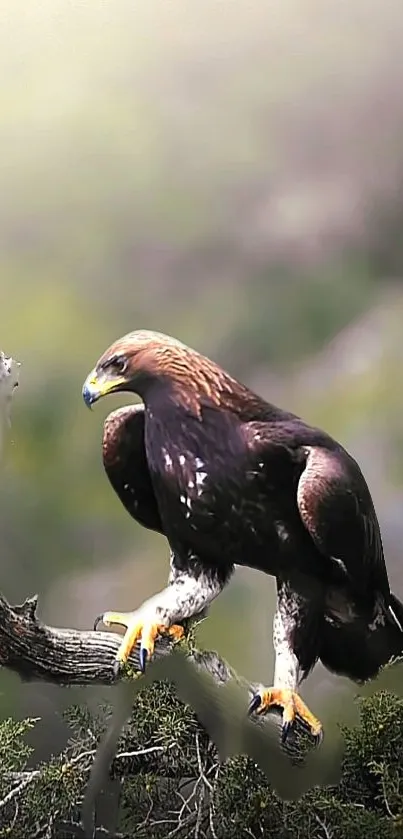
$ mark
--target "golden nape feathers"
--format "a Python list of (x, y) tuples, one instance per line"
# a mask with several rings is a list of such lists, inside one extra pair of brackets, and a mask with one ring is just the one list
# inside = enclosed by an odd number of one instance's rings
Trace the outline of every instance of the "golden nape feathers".
[(138, 330), (127, 334), (115, 341), (100, 357), (92, 373), (87, 379), (87, 396), (84, 388), (84, 398), (91, 404), (98, 397), (94, 390), (95, 382), (108, 378), (108, 384), (101, 388), (100, 395), (113, 391), (130, 390), (145, 398), (150, 387), (158, 383), (170, 391), (176, 402), (199, 415), (201, 403), (206, 402), (212, 405), (231, 408), (246, 399), (249, 403), (261, 400), (212, 360), (169, 335), (147, 330)]

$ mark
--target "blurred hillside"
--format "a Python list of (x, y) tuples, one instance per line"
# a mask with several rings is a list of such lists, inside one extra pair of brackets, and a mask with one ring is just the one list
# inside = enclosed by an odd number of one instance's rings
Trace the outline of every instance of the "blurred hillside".
[[(159, 2), (99, 4), (46, 0), (34, 7), (17, 0), (0, 17), (0, 68), (4, 81), (1, 113), (0, 222), (1, 347), (22, 361), (21, 386), (14, 402), (12, 438), (0, 488), (1, 588), (12, 601), (39, 591), (43, 617), (52, 622), (88, 626), (105, 607), (131, 608), (166, 582), (167, 550), (163, 540), (142, 531), (130, 520), (106, 483), (100, 460), (100, 438), (104, 414), (123, 401), (113, 398), (90, 414), (81, 400), (81, 382), (101, 352), (116, 336), (139, 326), (169, 332), (210, 355), (269, 397), (335, 434), (360, 459), (379, 512), (393, 587), (403, 597), (400, 551), (402, 536), (403, 449), (401, 380), (403, 303), (402, 272), (403, 99), (401, 95), (403, 6), (397, 1), (357, 0), (345, 5), (323, 0), (270, 4), (205, 0), (200, 4)], [(200, 631), (204, 642), (218, 647), (246, 676), (267, 682), (271, 673), (272, 582), (246, 570), (237, 575)], [(38, 713), (61, 700), (58, 692), (22, 687), (7, 674), (1, 674), (2, 707), (38, 703)], [(308, 698), (324, 675), (319, 670), (305, 689)], [(246, 617), (237, 625), (239, 609)]]

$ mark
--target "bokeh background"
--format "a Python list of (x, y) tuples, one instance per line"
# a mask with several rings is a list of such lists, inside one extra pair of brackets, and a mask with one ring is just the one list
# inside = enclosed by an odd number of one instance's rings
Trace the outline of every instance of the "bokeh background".
[[(133, 608), (166, 583), (169, 555), (164, 540), (136, 527), (116, 498), (103, 473), (100, 448), (103, 418), (124, 400), (112, 396), (89, 413), (81, 398), (82, 381), (102, 351), (118, 336), (139, 326), (171, 333), (214, 358), (263, 395), (333, 433), (359, 459), (370, 486), (380, 519), (392, 586), (403, 599), (403, 401), (401, 372), (403, 360), (403, 34), (402, 0), (354, 0), (285, 0), (269, 3), (244, 0), (148, 0), (109, 2), (43, 0), (38, 4), (3, 0), (0, 21), (1, 106), (0, 111), (0, 230), (1, 348), (21, 361), (21, 385), (14, 400), (12, 433), (3, 464), (0, 486), (1, 589), (13, 603), (38, 591), (42, 619), (56, 624), (90, 627), (96, 614), (109, 607)], [(200, 643), (217, 648), (245, 677), (270, 683), (273, 664), (271, 627), (274, 605), (274, 582), (250, 570), (239, 571), (199, 631)], [(39, 750), (53, 748), (61, 733), (60, 708), (79, 697), (92, 702), (97, 694), (23, 685), (11, 673), (0, 672), (0, 713), (41, 715)], [(324, 719), (352, 687), (317, 667), (303, 693)]]

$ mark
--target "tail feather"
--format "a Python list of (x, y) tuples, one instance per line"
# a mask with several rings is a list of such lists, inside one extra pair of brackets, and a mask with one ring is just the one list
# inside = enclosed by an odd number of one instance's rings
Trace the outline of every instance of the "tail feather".
[(362, 617), (336, 627), (326, 623), (323, 633), (322, 648), (320, 658), (325, 667), (334, 672), (348, 677), (357, 682), (363, 682), (375, 678), (381, 669), (392, 659), (403, 655), (403, 604), (392, 593), (387, 611), (387, 620), (371, 625)]

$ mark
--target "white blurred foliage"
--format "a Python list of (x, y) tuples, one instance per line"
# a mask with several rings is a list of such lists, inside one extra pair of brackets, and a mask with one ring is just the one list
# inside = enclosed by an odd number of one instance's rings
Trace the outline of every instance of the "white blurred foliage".
[(0, 350), (0, 455), (2, 451), (5, 434), (11, 423), (10, 419), (11, 413), (11, 402), (13, 393), (15, 388), (19, 382), (19, 373), (20, 363), (16, 361), (11, 357), (7, 356)]

